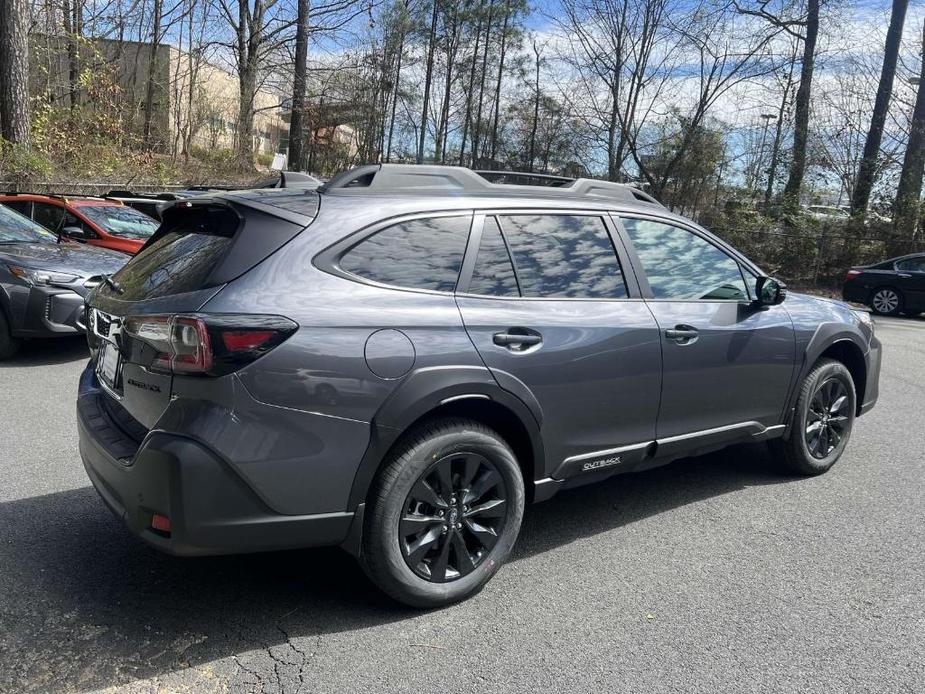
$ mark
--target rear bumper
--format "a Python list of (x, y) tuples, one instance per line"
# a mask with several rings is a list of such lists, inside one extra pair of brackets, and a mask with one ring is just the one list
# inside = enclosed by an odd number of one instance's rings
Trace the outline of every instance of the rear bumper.
[(855, 282), (848, 282), (843, 285), (842, 292), (842, 298), (846, 301), (862, 304), (867, 304), (869, 293), (869, 289)]
[[(244, 481), (216, 453), (193, 439), (158, 431), (149, 432), (139, 444), (124, 431), (107, 410), (102, 392), (89, 369), (81, 379), (77, 408), (80, 453), (89, 478), (104, 501), (135, 535), (162, 551), (177, 555), (229, 554), (325, 545), (339, 545), (347, 539), (354, 513), (344, 512), (307, 515), (281, 515), (270, 510)], [(171, 530), (168, 534), (152, 529), (151, 524), (154, 513), (170, 518)]]

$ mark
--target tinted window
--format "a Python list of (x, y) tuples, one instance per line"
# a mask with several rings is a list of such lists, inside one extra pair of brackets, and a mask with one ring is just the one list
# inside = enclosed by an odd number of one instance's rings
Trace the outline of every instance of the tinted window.
[(494, 217), (487, 217), (485, 222), (468, 293), (498, 296), (520, 296), (512, 264), (497, 222)]
[[(162, 236), (129, 261), (114, 277), (125, 291), (112, 296), (128, 301), (171, 295), (195, 290), (204, 287), (210, 273), (232, 244), (232, 237), (195, 232), (179, 228)], [(111, 293), (107, 285), (100, 290)]]
[(896, 269), (902, 271), (921, 272), (925, 272), (925, 257), (919, 257), (917, 258), (911, 258), (899, 261), (896, 264)]
[(409, 288), (452, 292), (455, 288), (470, 226), (470, 217), (449, 217), (408, 221), (394, 225), (372, 235), (348, 251), (341, 259), (339, 264), (343, 270), (374, 281)]
[(501, 217), (502, 230), (510, 246), (522, 296), (528, 297), (619, 298), (627, 295), (620, 267), (604, 222), (600, 217), (572, 215), (512, 215)]
[(27, 201), (7, 201), (3, 203), (3, 204), (9, 207), (26, 216), (30, 216), (30, 209), (31, 203)]
[(63, 225), (62, 223), (64, 218), (65, 212), (64, 208), (49, 204), (43, 203), (35, 203), (33, 213), (33, 219), (40, 224), (49, 229), (57, 232)]
[(623, 223), (640, 259), (655, 298), (687, 300), (748, 300), (748, 294), (738, 263), (724, 252), (701, 237), (686, 230), (659, 222), (635, 219), (623, 219)]

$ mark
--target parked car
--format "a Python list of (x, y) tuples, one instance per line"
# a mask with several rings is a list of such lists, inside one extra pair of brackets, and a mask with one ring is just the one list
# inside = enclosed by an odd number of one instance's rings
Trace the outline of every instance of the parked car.
[(159, 225), (158, 221), (118, 201), (99, 198), (26, 194), (0, 194), (0, 203), (5, 204), (37, 222), (54, 233), (78, 242), (131, 254), (137, 253)]
[(842, 295), (845, 300), (868, 305), (876, 313), (884, 315), (895, 315), (899, 314), (914, 315), (925, 312), (925, 253), (918, 253), (890, 259), (875, 264), (853, 267), (847, 271), (842, 290)]
[(123, 254), (66, 242), (60, 243), (58, 238), (36, 223), (6, 206), (0, 204), (0, 359), (8, 358), (17, 351), (23, 338), (52, 337), (73, 334), (84, 331), (82, 321), (84, 297), (108, 275), (120, 269), (127, 259)]
[(80, 449), (88, 475), (100, 494), (135, 534), (161, 550), (183, 556), (338, 544), (359, 557), (372, 579), (394, 598), (416, 606), (443, 605), (480, 590), (506, 560), (519, 532), (525, 501), (539, 502), (564, 489), (743, 442), (770, 442), (784, 467), (801, 475), (823, 474), (843, 455), (855, 419), (877, 401), (881, 349), (868, 316), (836, 301), (791, 294), (735, 249), (639, 190), (586, 178), (558, 187), (492, 184), (466, 168), (377, 164), (345, 172), (318, 190), (238, 191), (185, 201), (168, 209), (150, 245), (89, 297), (91, 359), (80, 380), (78, 399)]

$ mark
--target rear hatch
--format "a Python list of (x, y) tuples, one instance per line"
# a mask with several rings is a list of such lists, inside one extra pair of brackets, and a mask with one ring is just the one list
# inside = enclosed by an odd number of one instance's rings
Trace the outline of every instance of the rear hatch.
[(128, 417), (150, 430), (170, 402), (174, 376), (178, 374), (210, 378), (235, 370), (235, 360), (269, 348), (292, 332), (292, 324), (264, 316), (206, 316), (196, 312), (224, 286), (242, 275), (297, 235), (307, 225), (300, 219), (282, 218), (231, 199), (180, 201), (165, 210), (163, 223), (136, 256), (99, 286), (88, 299), (87, 322), (91, 361), (106, 397), (104, 404), (116, 422)]

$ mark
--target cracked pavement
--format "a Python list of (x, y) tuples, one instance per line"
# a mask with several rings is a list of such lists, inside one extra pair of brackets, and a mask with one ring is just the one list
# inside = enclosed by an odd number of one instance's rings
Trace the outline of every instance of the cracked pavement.
[(159, 554), (125, 532), (89, 486), (77, 454), (73, 398), (85, 355), (81, 340), (29, 345), (19, 358), (0, 364), (0, 473), (0, 692), (418, 692), (439, 690), (490, 692), (583, 691), (634, 692), (921, 692), (925, 683), (925, 320), (876, 319), (885, 346), (880, 405), (858, 421), (846, 455), (829, 474), (811, 480), (781, 477), (762, 447), (742, 447), (568, 492), (528, 510), (514, 557), (481, 594), (461, 605), (426, 613), (402, 608), (376, 592), (352, 559), (335, 548), (231, 557), (180, 559)]

